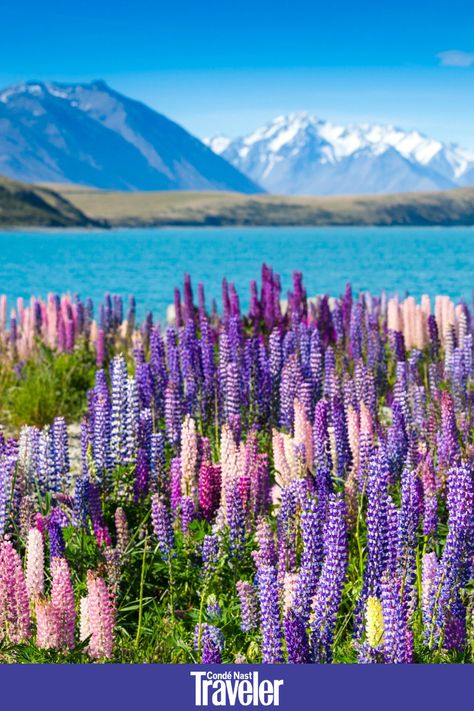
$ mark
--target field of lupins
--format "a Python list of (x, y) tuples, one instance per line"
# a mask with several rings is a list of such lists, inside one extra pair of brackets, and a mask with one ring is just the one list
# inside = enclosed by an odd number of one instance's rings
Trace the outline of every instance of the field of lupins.
[[(91, 303), (68, 297), (18, 303), (8, 319), (6, 299), (0, 300), (1, 375), (23, 408), (36, 398), (39, 406), (9, 420), (0, 444), (0, 657), (4, 663), (172, 662), (240, 663), (421, 663), (472, 662), (474, 649), (474, 528), (473, 317), (467, 305), (444, 297), (402, 300), (347, 291), (339, 298), (307, 298), (299, 272), (284, 303), (278, 276), (263, 266), (260, 286), (251, 282), (249, 313), (242, 313), (234, 286), (223, 281), (221, 313), (214, 304), (207, 308), (201, 285), (195, 302), (189, 277), (174, 295), (174, 325), (161, 329), (150, 314), (138, 325), (133, 298), (126, 313), (120, 298), (108, 296), (96, 314)], [(49, 420), (41, 406), (53, 388), (59, 411)], [(36, 373), (68, 373), (66, 380), (43, 381)], [(80, 418), (80, 438), (70, 437)]]

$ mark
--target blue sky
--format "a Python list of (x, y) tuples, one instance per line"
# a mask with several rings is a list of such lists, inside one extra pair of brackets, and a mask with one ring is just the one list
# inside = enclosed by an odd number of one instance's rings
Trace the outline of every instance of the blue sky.
[(223, 132), (233, 136), (250, 131), (279, 113), (307, 110), (334, 121), (383, 121), (418, 130), (474, 149), (474, 3), (461, 0), (376, 2), (297, 0), (291, 2), (200, 0), (182, 2), (99, 0), (78, 3), (24, 0), (1, 7), (0, 82), (2, 86), (29, 79), (75, 81), (103, 78), (117, 89), (153, 106), (201, 137)]

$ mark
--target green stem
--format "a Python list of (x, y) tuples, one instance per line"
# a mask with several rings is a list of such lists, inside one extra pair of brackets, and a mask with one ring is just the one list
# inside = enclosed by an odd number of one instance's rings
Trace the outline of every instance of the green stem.
[(206, 575), (203, 585), (200, 604), (198, 624), (199, 625), (198, 630), (198, 643), (197, 645), (198, 649), (198, 653), (200, 656), (201, 648), (202, 626), (202, 622), (204, 607), (204, 602), (206, 597), (208, 585), (208, 578)]
[(147, 546), (147, 539), (145, 539), (143, 551), (141, 571), (140, 585), (139, 604), (139, 611), (137, 631), (136, 638), (136, 646), (138, 647), (139, 642), (141, 634), (143, 611), (143, 596), (145, 577), (145, 569)]

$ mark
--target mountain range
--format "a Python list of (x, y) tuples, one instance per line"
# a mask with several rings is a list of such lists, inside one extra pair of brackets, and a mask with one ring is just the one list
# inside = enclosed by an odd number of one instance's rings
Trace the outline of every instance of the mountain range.
[(393, 193), (397, 192), (442, 190), (474, 184), (474, 154), (453, 144), (447, 144), (425, 136), (417, 131), (405, 131), (390, 125), (370, 124), (339, 126), (306, 113), (296, 113), (285, 116), (281, 116), (246, 136), (234, 140), (222, 135), (204, 140), (213, 150), (270, 193), (288, 195), (328, 195)]
[(28, 82), (0, 91), (0, 174), (20, 181), (55, 183), (74, 183), (106, 189), (125, 190), (223, 190), (251, 193), (261, 192), (260, 188), (233, 166), (177, 124), (143, 104), (119, 94), (101, 80), (86, 84), (69, 84)]
[(306, 113), (297, 113), (281, 116), (246, 136), (234, 139), (222, 135), (202, 141), (162, 114), (113, 90), (99, 79), (91, 83), (67, 84), (51, 82), (26, 82), (0, 91), (0, 175), (31, 183), (70, 183), (108, 190), (131, 191), (226, 191), (250, 194), (265, 192), (283, 195), (351, 195), (443, 190), (474, 185), (474, 152), (427, 137), (415, 130), (406, 131), (390, 125), (370, 124), (340, 126)]

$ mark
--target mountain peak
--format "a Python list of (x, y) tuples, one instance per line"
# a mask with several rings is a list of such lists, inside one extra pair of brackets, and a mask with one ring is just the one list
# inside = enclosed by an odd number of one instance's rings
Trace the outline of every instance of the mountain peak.
[(296, 112), (285, 115), (281, 115), (247, 135), (230, 141), (209, 139), (208, 145), (268, 191), (286, 194), (338, 194), (360, 192), (370, 193), (400, 191), (444, 189), (474, 183), (474, 154), (452, 144), (445, 144), (416, 130), (405, 130), (391, 124), (366, 123), (342, 125), (330, 123), (308, 112)]

